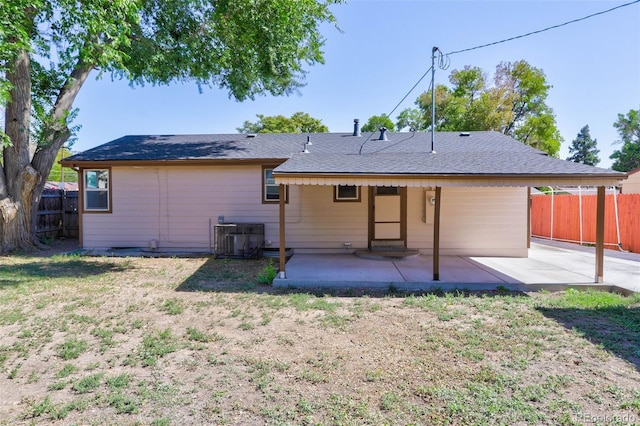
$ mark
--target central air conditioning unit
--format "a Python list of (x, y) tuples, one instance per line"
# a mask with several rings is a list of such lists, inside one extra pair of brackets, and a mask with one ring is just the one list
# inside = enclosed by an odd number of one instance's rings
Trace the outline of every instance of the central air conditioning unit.
[(224, 223), (214, 225), (214, 258), (258, 258), (262, 257), (264, 245), (264, 224), (250, 223)]

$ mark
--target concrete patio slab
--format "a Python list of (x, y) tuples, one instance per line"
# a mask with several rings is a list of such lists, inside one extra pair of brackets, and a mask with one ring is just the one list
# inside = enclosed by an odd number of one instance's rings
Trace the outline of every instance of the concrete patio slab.
[(595, 256), (593, 248), (569, 245), (548, 244), (543, 240), (532, 243), (528, 258), (441, 256), (440, 261), (440, 281), (432, 281), (432, 256), (422, 256), (401, 260), (376, 260), (359, 258), (351, 254), (313, 255), (295, 254), (287, 263), (286, 278), (276, 278), (273, 286), (305, 288), (355, 288), (417, 290), (427, 291), (434, 289), (451, 290), (455, 289), (478, 290), (492, 290), (499, 286), (516, 291), (533, 291), (543, 289), (555, 291), (570, 287), (589, 288), (623, 292), (640, 292), (640, 255), (627, 253), (620, 257), (610, 250), (605, 250), (604, 275), (604, 284), (595, 284)]

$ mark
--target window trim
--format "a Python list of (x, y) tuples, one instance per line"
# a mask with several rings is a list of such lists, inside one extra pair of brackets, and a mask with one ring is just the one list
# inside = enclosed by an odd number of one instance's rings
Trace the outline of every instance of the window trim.
[[(334, 197), (333, 201), (336, 202), (360, 202), (361, 200), (361, 187), (356, 185), (335, 185), (334, 188), (334, 192), (333, 190)], [(356, 188), (357, 196), (355, 197), (347, 197), (349, 198), (341, 197), (339, 195), (339, 187), (354, 187)]]
[[(275, 200), (269, 200), (265, 197), (267, 197), (267, 192), (266, 190), (267, 186), (278, 187), (280, 186), (277, 184), (266, 184), (266, 171), (270, 169), (273, 173), (273, 169), (278, 166), (264, 166), (263, 164), (261, 174), (262, 178), (262, 204), (279, 204), (280, 200), (279, 199)], [(285, 184), (285, 204), (288, 204), (289, 200), (289, 186)]]
[[(101, 168), (92, 168), (82, 169), (82, 178), (81, 182), (82, 186), (82, 209), (83, 213), (100, 214), (108, 213), (107, 214), (112, 213), (112, 172), (110, 167), (105, 167)], [(87, 191), (100, 191), (104, 189), (90, 189), (86, 187), (86, 173), (93, 171), (107, 171), (108, 175), (107, 179), (107, 202), (108, 204), (106, 209), (102, 209), (90, 208), (87, 205)]]

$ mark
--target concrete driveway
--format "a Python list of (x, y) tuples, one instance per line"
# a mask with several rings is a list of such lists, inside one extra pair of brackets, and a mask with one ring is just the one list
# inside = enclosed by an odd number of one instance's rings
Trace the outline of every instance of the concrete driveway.
[(306, 288), (359, 288), (386, 289), (391, 287), (404, 290), (455, 289), (490, 290), (500, 286), (513, 290), (532, 291), (543, 289), (556, 292), (570, 287), (595, 288), (611, 291), (640, 291), (640, 255), (605, 250), (604, 269), (604, 284), (594, 284), (595, 272), (595, 249), (571, 244), (536, 240), (531, 245), (528, 258), (440, 256), (440, 281), (432, 281), (432, 256), (422, 256), (401, 260), (377, 260), (360, 258), (350, 254), (316, 255), (295, 254), (286, 264), (287, 279), (274, 279), (274, 286)]

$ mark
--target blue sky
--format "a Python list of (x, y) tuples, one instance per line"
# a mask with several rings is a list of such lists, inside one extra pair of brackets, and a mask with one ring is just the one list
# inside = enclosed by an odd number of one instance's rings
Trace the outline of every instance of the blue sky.
[[(286, 97), (259, 96), (255, 101), (238, 102), (229, 98), (227, 92), (216, 88), (205, 88), (201, 94), (195, 84), (131, 88), (126, 81), (112, 81), (107, 75), (99, 80), (91, 78), (82, 89), (74, 105), (81, 110), (76, 123), (83, 125), (72, 151), (82, 151), (128, 134), (235, 133), (245, 120), (256, 121), (256, 114), (289, 116), (300, 110), (322, 120), (333, 132), (351, 131), (354, 117), (364, 123), (370, 116), (390, 112), (431, 65), (431, 48), (436, 45), (445, 53), (492, 42), (544, 28), (614, 7), (628, 1), (434, 1), (426, 0), (400, 1), (352, 0), (333, 8), (342, 32), (329, 25), (324, 26), (326, 64), (307, 68), (306, 85), (299, 93)], [(559, 156), (567, 158), (569, 145), (583, 125), (589, 124), (592, 138), (597, 138), (602, 167), (610, 167), (609, 155), (621, 146), (612, 144), (618, 137), (613, 125), (618, 115), (640, 107), (640, 2), (630, 6), (574, 24), (521, 39), (451, 56), (450, 69), (436, 71), (436, 84), (448, 83), (449, 73), (466, 65), (479, 66), (491, 77), (498, 63), (523, 59), (544, 71), (552, 87), (547, 102), (554, 110), (560, 132), (565, 139)], [(430, 80), (426, 77), (395, 113), (412, 106), (418, 95), (428, 89)]]

